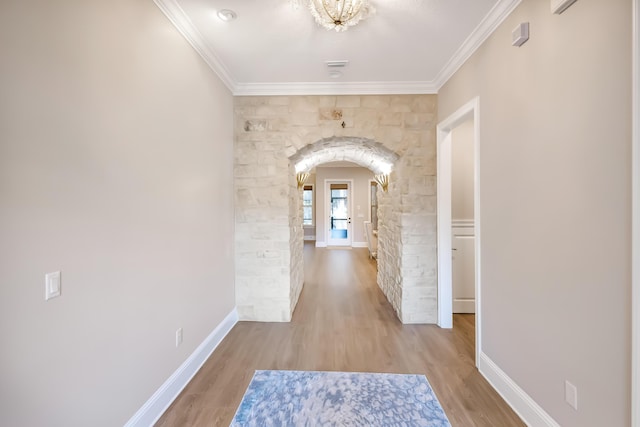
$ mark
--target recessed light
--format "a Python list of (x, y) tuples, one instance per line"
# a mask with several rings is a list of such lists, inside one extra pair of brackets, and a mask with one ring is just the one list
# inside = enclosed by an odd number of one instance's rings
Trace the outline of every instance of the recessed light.
[(228, 22), (235, 20), (237, 18), (237, 14), (233, 11), (228, 9), (222, 9), (217, 12), (217, 17), (223, 21)]

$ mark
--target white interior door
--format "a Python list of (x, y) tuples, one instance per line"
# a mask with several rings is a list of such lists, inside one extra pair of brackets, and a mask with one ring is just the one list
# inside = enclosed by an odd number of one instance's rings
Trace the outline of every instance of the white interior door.
[(452, 261), (453, 313), (475, 313), (475, 236), (473, 227), (452, 227)]
[(327, 190), (327, 195), (326, 199), (328, 202), (327, 246), (352, 246), (352, 240), (351, 202), (351, 183), (348, 181), (328, 181), (326, 186)]

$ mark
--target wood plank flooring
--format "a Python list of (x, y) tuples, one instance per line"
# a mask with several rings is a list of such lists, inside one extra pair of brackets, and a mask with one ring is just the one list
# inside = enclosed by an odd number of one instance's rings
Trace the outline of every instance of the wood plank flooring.
[(223, 341), (195, 377), (157, 423), (156, 427), (193, 426), (228, 426), (231, 421), (255, 370), (273, 369), (370, 372), (411, 373), (426, 375), (453, 426), (513, 427), (525, 425), (474, 367), (475, 315), (454, 315), (454, 329), (445, 330), (433, 325), (402, 325), (376, 283), (376, 263), (370, 260), (366, 249), (341, 250), (316, 248), (305, 244), (305, 285), (291, 323), (239, 322)]

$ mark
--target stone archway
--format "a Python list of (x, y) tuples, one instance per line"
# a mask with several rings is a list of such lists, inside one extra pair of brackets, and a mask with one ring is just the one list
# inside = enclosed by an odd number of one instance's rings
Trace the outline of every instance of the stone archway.
[(240, 97), (234, 98), (236, 127), (234, 149), (236, 303), (240, 319), (258, 321), (290, 321), (303, 284), (302, 249), (303, 240), (301, 194), (297, 187), (296, 173), (325, 162), (345, 160), (385, 174), (392, 165), (388, 192), (380, 194), (378, 211), (385, 221), (378, 231), (380, 245), (379, 252), (378, 284), (403, 323), (437, 323), (436, 195), (435, 129), (436, 119), (436, 95), (396, 95), (390, 96), (272, 96)]
[(325, 138), (302, 148), (289, 158), (296, 172), (308, 171), (320, 164), (337, 161), (349, 161), (371, 170), (376, 174), (390, 174), (396, 161), (400, 158), (396, 153), (375, 140), (359, 137), (335, 137)]
[[(377, 175), (388, 175), (392, 173), (394, 165), (399, 158), (399, 155), (375, 140), (359, 137), (335, 136), (319, 140), (302, 148), (289, 158), (290, 175), (294, 176), (300, 172), (308, 172), (320, 164), (338, 161), (348, 161), (368, 169)], [(302, 201), (296, 181), (294, 186), (290, 186), (290, 232), (292, 237), (290, 242), (291, 264), (291, 307), (292, 313), (302, 290), (304, 278), (302, 212)], [(380, 193), (378, 244), (379, 244), (378, 259), (379, 274), (378, 283), (386, 283), (383, 272), (392, 270), (391, 266), (399, 255), (389, 248), (398, 247), (397, 242), (392, 242), (400, 237), (389, 232), (391, 228), (387, 226), (387, 218), (392, 218), (393, 207), (384, 201), (387, 196)], [(400, 317), (400, 303), (393, 306)]]

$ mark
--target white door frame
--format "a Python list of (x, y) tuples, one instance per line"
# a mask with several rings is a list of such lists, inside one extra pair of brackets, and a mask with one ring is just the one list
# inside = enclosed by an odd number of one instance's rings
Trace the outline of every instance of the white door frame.
[(632, 18), (633, 25), (632, 56), (632, 167), (632, 356), (632, 427), (640, 427), (640, 288), (640, 163), (640, 79), (638, 75), (640, 71), (640, 0), (634, 0)]
[(476, 325), (475, 329), (476, 339), (476, 366), (481, 349), (481, 273), (480, 269), (481, 263), (480, 243), (481, 238), (480, 197), (479, 187), (480, 183), (480, 134), (479, 99), (477, 96), (437, 125), (437, 224), (438, 288), (438, 325), (442, 328), (453, 328), (452, 258), (452, 238), (451, 234), (452, 226), (451, 210), (452, 196), (452, 130), (470, 118), (474, 118), (474, 208), (475, 238), (475, 285)]
[(354, 231), (353, 210), (353, 198), (354, 188), (353, 179), (340, 179), (330, 178), (324, 180), (325, 188), (325, 218), (326, 238), (327, 246), (339, 246), (337, 245), (332, 245), (330, 240), (331, 232), (330, 225), (331, 207), (331, 200), (330, 185), (333, 183), (348, 183), (348, 201), (349, 217), (352, 218), (348, 225), (348, 230), (349, 244), (342, 246), (347, 247), (352, 247), (354, 242), (353, 235)]

